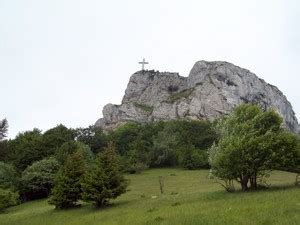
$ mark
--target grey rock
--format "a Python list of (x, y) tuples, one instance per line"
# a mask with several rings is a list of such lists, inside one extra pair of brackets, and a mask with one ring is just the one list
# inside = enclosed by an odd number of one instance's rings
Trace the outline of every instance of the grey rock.
[(143, 123), (162, 120), (180, 119), (184, 118), (189, 119), (205, 119), (212, 120), (221, 116), (229, 113), (237, 106), (243, 103), (259, 103), (264, 109), (273, 108), (283, 117), (284, 125), (291, 131), (298, 133), (300, 130), (295, 114), (290, 103), (279, 89), (259, 78), (248, 70), (239, 67), (227, 62), (217, 61), (212, 62), (202, 61), (197, 61), (193, 67), (188, 77), (183, 77), (176, 73), (148, 71), (139, 71), (132, 75), (126, 89), (121, 105), (107, 104), (103, 109), (103, 118), (99, 119), (95, 125), (101, 127), (106, 131), (112, 130), (124, 123), (131, 121), (135, 121)]

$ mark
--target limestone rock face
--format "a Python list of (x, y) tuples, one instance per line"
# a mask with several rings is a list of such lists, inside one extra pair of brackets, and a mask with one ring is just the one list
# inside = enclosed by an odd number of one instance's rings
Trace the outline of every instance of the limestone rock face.
[(120, 125), (129, 121), (135, 121), (144, 123), (153, 121), (177, 119), (207, 119), (212, 120), (230, 112), (237, 106), (243, 103), (258, 103), (265, 108), (272, 108), (279, 112), (283, 118), (285, 126), (290, 130), (294, 132), (299, 132), (299, 126), (291, 105), (281, 91), (276, 87), (267, 83), (248, 70), (239, 67), (227, 62), (217, 61), (213, 62), (201, 61), (197, 61), (193, 67), (188, 77), (183, 77), (176, 73), (148, 71), (139, 71), (132, 75), (129, 82), (121, 105), (107, 104), (103, 109), (103, 118), (99, 119), (95, 125), (101, 127), (106, 131), (112, 130)]

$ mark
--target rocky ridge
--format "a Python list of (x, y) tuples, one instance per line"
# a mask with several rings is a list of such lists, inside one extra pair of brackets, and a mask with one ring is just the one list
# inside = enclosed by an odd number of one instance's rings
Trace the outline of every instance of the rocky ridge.
[(212, 62), (202, 61), (197, 61), (193, 67), (188, 77), (183, 77), (176, 73), (149, 71), (138, 71), (132, 75), (127, 86), (121, 105), (108, 104), (103, 107), (103, 118), (99, 119), (95, 125), (102, 128), (106, 131), (112, 130), (120, 125), (129, 121), (135, 121), (144, 123), (161, 120), (182, 119), (207, 119), (212, 120), (230, 112), (235, 107), (243, 103), (258, 103), (265, 108), (273, 108), (282, 115), (286, 127), (293, 132), (299, 132), (299, 126), (294, 112), (290, 103), (279, 89), (259, 78), (248, 70), (239, 67), (227, 62), (217, 61)]

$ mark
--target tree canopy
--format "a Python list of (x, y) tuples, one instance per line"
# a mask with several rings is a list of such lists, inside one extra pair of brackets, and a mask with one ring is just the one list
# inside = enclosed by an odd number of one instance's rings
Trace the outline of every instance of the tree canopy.
[(257, 189), (257, 180), (263, 176), (265, 172), (273, 169), (291, 166), (296, 166), (297, 150), (296, 151), (297, 141), (296, 136), (282, 128), (282, 118), (273, 110), (264, 111), (257, 105), (245, 104), (236, 108), (231, 115), (219, 121), (217, 128), (220, 134), (220, 140), (212, 146), (209, 151), (209, 156), (212, 173), (217, 177), (224, 180), (235, 180), (239, 182), (243, 191), (247, 191), (249, 188), (248, 184), (250, 181), (250, 189)]

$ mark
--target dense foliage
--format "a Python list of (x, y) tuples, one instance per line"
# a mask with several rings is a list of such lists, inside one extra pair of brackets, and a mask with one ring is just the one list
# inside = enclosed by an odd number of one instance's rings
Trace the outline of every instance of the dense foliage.
[(105, 134), (103, 132), (101, 128), (93, 126), (90, 126), (86, 128), (78, 128), (75, 133), (76, 135), (75, 139), (78, 141), (87, 145), (91, 148), (91, 151), (95, 154), (99, 152), (105, 147), (107, 142), (107, 138)]
[(83, 156), (82, 152), (75, 152), (68, 156), (63, 166), (58, 173), (55, 179), (54, 186), (52, 190), (52, 195), (48, 203), (55, 205), (56, 208), (67, 208), (74, 207), (78, 202), (81, 197), (82, 190), (81, 187), (81, 178), (86, 170), (86, 163)]
[(0, 188), (0, 212), (4, 210), (5, 208), (16, 205), (19, 203), (19, 197), (18, 193), (13, 191), (10, 189), (6, 189)]
[(14, 166), (0, 161), (0, 188), (6, 189), (10, 189), (15, 191), (18, 190), (20, 184), (20, 180), (19, 175), (15, 169)]
[(298, 178), (300, 173), (300, 139), (283, 129), (282, 120), (277, 113), (271, 110), (263, 112), (257, 105), (242, 105), (234, 110), (232, 114), (213, 123), (206, 121), (184, 120), (161, 121), (144, 124), (129, 122), (108, 133), (104, 133), (102, 129), (91, 126), (85, 128), (69, 129), (63, 125), (59, 125), (43, 133), (37, 129), (20, 133), (13, 139), (5, 140), (8, 124), (6, 120), (0, 121), (0, 183), (1, 193), (9, 204), (3, 205), (4, 207), (15, 204), (19, 198), (24, 201), (46, 197), (53, 193), (49, 202), (59, 208), (66, 208), (76, 206), (81, 200), (94, 202), (98, 207), (108, 204), (110, 199), (114, 199), (126, 191), (127, 183), (123, 176), (122, 171), (133, 173), (139, 173), (148, 168), (163, 167), (182, 167), (188, 169), (210, 168), (213, 175), (227, 184), (228, 190), (232, 190), (233, 180), (240, 182), (243, 190), (256, 189), (260, 182), (271, 169), (278, 169), (298, 173), (295, 184), (299, 184)]
[(121, 166), (119, 158), (115, 150), (115, 146), (110, 142), (103, 152), (99, 153), (96, 159), (93, 167), (84, 175), (82, 184), (83, 196), (83, 200), (90, 201), (94, 202), (98, 207), (100, 207), (108, 204), (110, 199), (114, 199), (126, 191), (127, 183), (123, 175), (121, 170)]
[(48, 130), (43, 134), (42, 141), (43, 154), (46, 156), (48, 156), (53, 155), (60, 146), (66, 142), (74, 140), (75, 135), (75, 131), (73, 129), (69, 129), (63, 125), (61, 124), (57, 126)]
[(54, 179), (56, 174), (59, 169), (59, 164), (57, 160), (53, 158), (48, 158), (50, 159), (45, 159), (35, 162), (30, 166), (25, 169), (22, 174), (22, 186), (23, 199), (26, 200), (48, 197), (52, 188), (54, 185)]
[(13, 164), (21, 171), (23, 171), (26, 167), (30, 165), (34, 162), (43, 159), (48, 154), (45, 154), (44, 150), (42, 147), (42, 136), (43, 138), (41, 131), (37, 129), (18, 134), (15, 139), (11, 140), (9, 144), (10, 152), (10, 157), (12, 161)]
[(108, 138), (116, 144), (118, 152), (123, 156), (126, 167), (130, 172), (138, 171), (139, 168), (174, 166), (181, 166), (189, 169), (206, 168), (208, 167), (208, 163), (207, 150), (217, 138), (217, 135), (213, 128), (213, 126), (210, 122), (206, 121), (173, 120), (175, 121), (169, 121), (146, 124), (128, 123), (120, 127), (114, 132), (110, 134)]
[(54, 155), (57, 160), (61, 165), (64, 164), (64, 163), (69, 155), (75, 152), (79, 152), (83, 155), (84, 159), (88, 162), (90, 162), (93, 160), (94, 156), (93, 151), (92, 153), (89, 146), (77, 141), (69, 141), (67, 142), (66, 142), (58, 148)]
[(210, 161), (212, 172), (217, 177), (226, 181), (229, 185), (233, 184), (229, 181), (235, 180), (239, 182), (243, 191), (246, 191), (250, 188), (255, 190), (258, 186), (257, 182), (269, 171), (273, 169), (285, 167), (292, 167), (296, 166), (297, 152), (297, 139), (294, 134), (289, 133), (282, 128), (282, 118), (273, 110), (264, 111), (257, 105), (246, 104), (237, 107), (231, 115), (219, 121), (218, 127), (221, 136), (219, 142), (212, 146), (209, 151)]

